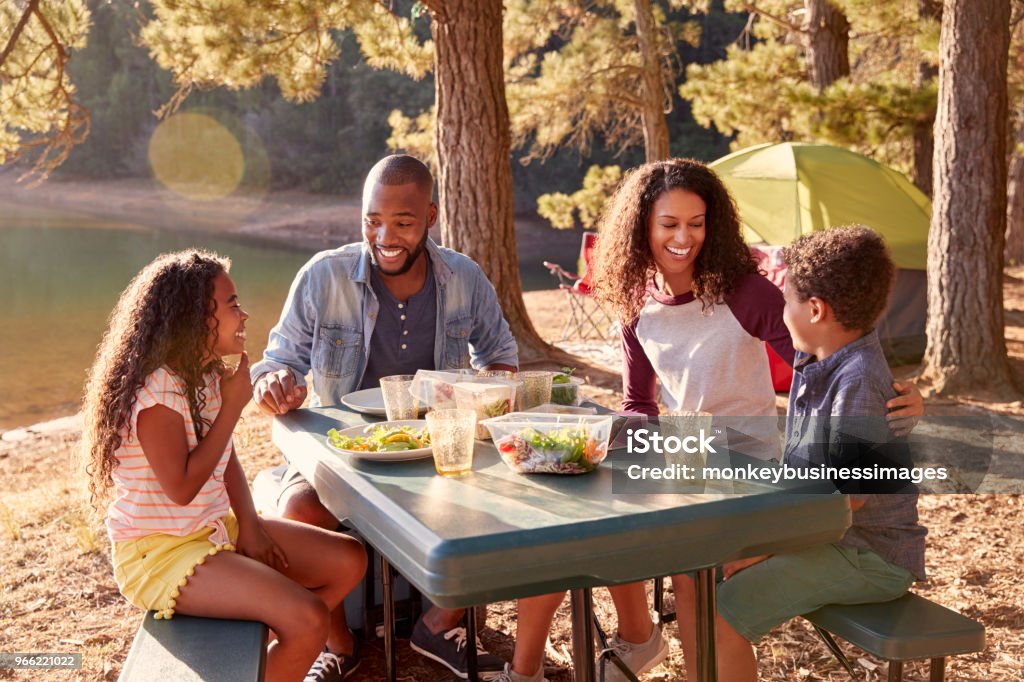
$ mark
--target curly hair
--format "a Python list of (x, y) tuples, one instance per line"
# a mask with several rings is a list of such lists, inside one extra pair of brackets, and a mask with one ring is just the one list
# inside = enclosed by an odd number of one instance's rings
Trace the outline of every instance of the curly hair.
[(210, 321), (215, 309), (214, 278), (230, 269), (230, 260), (200, 249), (161, 255), (138, 274), (121, 295), (109, 319), (108, 328), (100, 344), (86, 384), (83, 411), (83, 454), (92, 504), (98, 507), (113, 485), (112, 472), (118, 462), (114, 454), (130, 433), (130, 415), (138, 389), (142, 387), (148, 375), (163, 365), (170, 367), (185, 382), (185, 394), (199, 438), (211, 423), (200, 416), (206, 403), (204, 375), (224, 370), (223, 362), (212, 352)]
[(701, 197), (706, 206), (706, 238), (694, 264), (693, 292), (706, 308), (721, 301), (743, 275), (757, 272), (757, 265), (742, 237), (740, 221), (733, 199), (719, 177), (703, 163), (690, 159), (673, 159), (645, 164), (629, 172), (611, 197), (598, 223), (598, 240), (594, 282), (596, 295), (611, 306), (625, 325), (637, 318), (644, 304), (648, 284), (657, 271), (649, 241), (649, 221), (654, 202), (663, 194), (674, 189), (689, 191)]
[(882, 237), (866, 226), (845, 226), (801, 236), (782, 252), (787, 265), (786, 284), (794, 288), (801, 302), (816, 296), (830, 305), (837, 320), (848, 330), (870, 331), (886, 307), (895, 272), (895, 267)]

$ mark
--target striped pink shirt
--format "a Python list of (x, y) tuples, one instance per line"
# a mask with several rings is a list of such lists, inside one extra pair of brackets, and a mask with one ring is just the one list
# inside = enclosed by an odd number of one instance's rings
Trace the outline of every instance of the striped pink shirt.
[[(185, 536), (209, 526), (216, 530), (210, 541), (219, 544), (229, 542), (221, 518), (227, 515), (230, 505), (224, 481), (224, 474), (234, 445), (230, 438), (213, 473), (190, 503), (184, 506), (176, 504), (163, 491), (138, 441), (137, 423), (139, 412), (157, 405), (162, 405), (183, 415), (189, 450), (198, 446), (195, 427), (189, 409), (183, 380), (164, 366), (149, 375), (137, 393), (130, 417), (130, 436), (122, 432), (123, 442), (115, 453), (119, 463), (113, 470), (114, 498), (108, 509), (106, 523), (110, 539), (115, 542), (137, 539), (156, 533)], [(207, 377), (205, 392), (206, 403), (201, 415), (212, 423), (222, 405), (219, 376), (212, 374)]]

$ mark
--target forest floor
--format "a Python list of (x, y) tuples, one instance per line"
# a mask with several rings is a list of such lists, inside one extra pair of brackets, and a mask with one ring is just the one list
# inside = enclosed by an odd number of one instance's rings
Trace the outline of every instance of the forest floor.
[[(73, 417), (0, 433), (0, 648), (7, 652), (83, 652), (85, 662), (82, 671), (46, 673), (0, 670), (0, 679), (114, 680), (123, 663), (142, 615), (118, 595), (109, 560), (109, 545), (101, 522), (90, 514), (74, 458), (80, 442), (79, 421)], [(984, 623), (988, 644), (982, 653), (954, 657), (948, 666), (947, 679), (983, 682), (1017, 682), (1024, 679), (1024, 580), (1019, 576), (1024, 559), (1024, 498), (1008, 494), (921, 496), (921, 522), (928, 527), (927, 550), (928, 579), (914, 586), (916, 592)], [(842, 680), (849, 679), (799, 618), (773, 631), (757, 646), (761, 680)], [(586, 396), (612, 407), (621, 399), (616, 349), (598, 342), (558, 344), (581, 357), (579, 374), (587, 379)], [(142, 187), (135, 191), (53, 185), (43, 200), (53, 211), (77, 210), (103, 195), (109, 205), (133, 204), (124, 210), (124, 220), (153, 209), (154, 197)], [(249, 407), (238, 425), (234, 441), (249, 477), (282, 461), (270, 440), (270, 421)], [(1024, 267), (1005, 272), (1006, 343), (1018, 376), (1024, 376)], [(525, 293), (526, 304), (541, 335), (552, 342), (558, 337), (567, 310), (562, 292), (556, 290)], [(516, 628), (514, 601), (490, 605), (482, 637), (489, 650), (509, 659)], [(548, 648), (547, 675), (552, 682), (571, 681), (568, 602), (558, 612)], [(1024, 414), (1020, 401), (1005, 403), (927, 398), (925, 411), (931, 415)], [(412, 653), (403, 639), (399, 642), (399, 680), (423, 681), (452, 679), (444, 669)], [(670, 659), (643, 677), (646, 681), (686, 679), (674, 623), (665, 627), (671, 646)], [(321, 218), (302, 214), (302, 209), (321, 200), (295, 197), (290, 220), (283, 218), (278, 238), (290, 239)], [(363, 646), (364, 661), (353, 681), (383, 679), (383, 645), (378, 639)], [(867, 682), (885, 679), (885, 665), (871, 656), (846, 647)], [(607, 627), (615, 622), (607, 592), (599, 589), (594, 593), (597, 612)], [(904, 679), (912, 682), (928, 679), (925, 665), (908, 665)], [(339, 239), (342, 234), (328, 225), (313, 246)], [(337, 223), (338, 206), (316, 208), (331, 225)], [(896, 368), (897, 377), (913, 377), (916, 366)], [(0, 187), (0, 203), (11, 197)], [(236, 230), (225, 217), (222, 229)]]

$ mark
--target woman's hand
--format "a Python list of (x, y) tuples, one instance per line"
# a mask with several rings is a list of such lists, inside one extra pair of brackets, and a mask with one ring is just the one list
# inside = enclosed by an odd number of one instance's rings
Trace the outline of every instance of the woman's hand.
[(252, 386), (249, 376), (249, 363), (247, 353), (243, 351), (238, 365), (235, 369), (227, 368), (222, 375), (220, 381), (222, 400), (222, 409), (226, 408), (233, 409), (239, 416), (252, 397)]
[(284, 552), (265, 530), (260, 520), (257, 516), (252, 522), (243, 525), (240, 521), (238, 538), (236, 544), (236, 551), (245, 556), (252, 558), (277, 570), (282, 571), (289, 566)]
[(924, 416), (924, 404), (922, 395), (914, 383), (895, 381), (893, 387), (899, 395), (886, 403), (886, 407), (889, 411), (886, 416), (891, 431), (897, 437), (902, 437), (908, 435), (916, 425), (919, 417)]
[(771, 557), (768, 554), (729, 562), (723, 565), (722, 569), (724, 577), (727, 580), (737, 573)]

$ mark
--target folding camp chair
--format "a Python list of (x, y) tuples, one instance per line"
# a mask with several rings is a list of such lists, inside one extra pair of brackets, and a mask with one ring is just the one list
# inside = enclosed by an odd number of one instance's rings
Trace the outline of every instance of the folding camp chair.
[(585, 232), (582, 239), (579, 263), (582, 268), (581, 274), (575, 274), (566, 270), (558, 264), (544, 261), (544, 265), (559, 281), (559, 288), (566, 293), (569, 303), (569, 315), (563, 328), (559, 341), (564, 341), (570, 338), (610, 340), (615, 336), (617, 323), (613, 316), (599, 304), (592, 294), (592, 263), (598, 235), (591, 232)]

